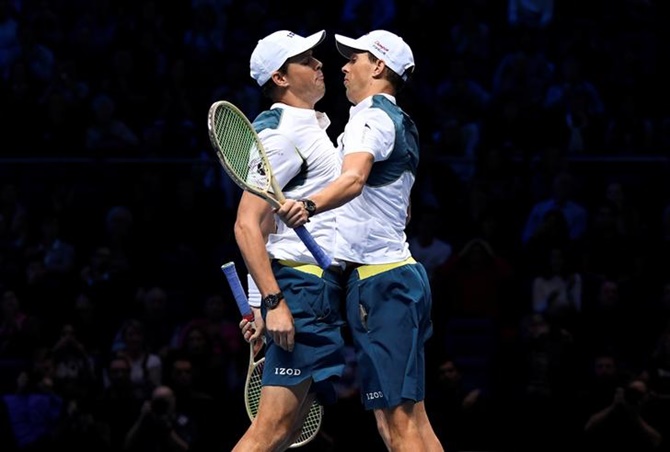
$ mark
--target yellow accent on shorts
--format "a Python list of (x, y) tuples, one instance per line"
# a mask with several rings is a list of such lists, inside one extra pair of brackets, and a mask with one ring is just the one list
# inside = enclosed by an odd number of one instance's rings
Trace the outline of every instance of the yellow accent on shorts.
[(320, 278), (323, 276), (323, 269), (317, 265), (313, 264), (300, 263), (298, 262), (287, 260), (276, 260), (279, 264), (293, 268), (300, 271), (314, 275)]
[(362, 280), (382, 273), (405, 265), (412, 264), (416, 263), (412, 256), (406, 259), (406, 260), (399, 262), (383, 264), (378, 264), (362, 265), (356, 268), (358, 272), (360, 281)]

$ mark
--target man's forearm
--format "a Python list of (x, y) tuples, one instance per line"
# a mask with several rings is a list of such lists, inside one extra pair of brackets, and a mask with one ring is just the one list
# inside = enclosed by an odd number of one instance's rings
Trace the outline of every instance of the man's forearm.
[(320, 192), (309, 197), (316, 205), (316, 214), (321, 213), (341, 206), (345, 204), (360, 195), (362, 192), (365, 181), (362, 177), (353, 173), (342, 173), (339, 177)]

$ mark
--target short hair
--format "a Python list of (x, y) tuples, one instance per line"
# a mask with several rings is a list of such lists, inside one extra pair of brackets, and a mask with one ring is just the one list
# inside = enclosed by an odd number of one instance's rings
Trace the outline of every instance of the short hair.
[[(414, 67), (410, 68), (406, 70), (407, 78), (405, 79), (400, 75), (398, 74), (387, 65), (385, 67), (385, 77), (391, 84), (397, 93), (401, 91), (406, 85), (410, 79), (414, 71)], [(380, 59), (370, 52), (365, 52), (368, 56), (370, 62), (375, 63), (380, 60)]]
[[(273, 80), (271, 76), (266, 83), (261, 86), (261, 92), (263, 96), (271, 100), (274, 100), (276, 96), (276, 93), (279, 88)], [(290, 63), (291, 58), (288, 58), (276, 72), (283, 73), (281, 74), (286, 74)]]

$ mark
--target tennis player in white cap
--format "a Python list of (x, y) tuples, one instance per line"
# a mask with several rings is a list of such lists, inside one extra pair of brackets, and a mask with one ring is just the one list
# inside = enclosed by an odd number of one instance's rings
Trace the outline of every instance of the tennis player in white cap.
[[(345, 366), (341, 328), (345, 323), (341, 301), (344, 296), (340, 269), (323, 271), (295, 232), (279, 221), (275, 222), (270, 204), (254, 195), (244, 191), (240, 200), (234, 229), (237, 243), (251, 277), (249, 281), (250, 302), (255, 314), (255, 326), (243, 320), (240, 325), (246, 340), (254, 340), (264, 336), (266, 340), (265, 357), (260, 403), (256, 417), (235, 447), (235, 451), (278, 451), (287, 449), (300, 433), (304, 418), (316, 396), (322, 404), (335, 403), (336, 393), (333, 382), (341, 377)], [(326, 94), (321, 62), (314, 57), (312, 49), (325, 39), (324, 30), (304, 38), (288, 30), (279, 30), (259, 40), (250, 58), (250, 74), (273, 104), (254, 119), (253, 124), (267, 152), (275, 176), (285, 196), (299, 199), (324, 187), (339, 175), (341, 166), (340, 156), (325, 130), (331, 122), (325, 114), (315, 110), (315, 105)], [(307, 228), (319, 245), (330, 253), (335, 241), (335, 210), (309, 223)]]
[(307, 200), (288, 201), (277, 211), (282, 220), (292, 227), (297, 227), (338, 207), (336, 248), (333, 254), (336, 259), (346, 262), (347, 282), (346, 314), (355, 345), (362, 402), (365, 408), (374, 411), (379, 431), (390, 451), (442, 451), (443, 447), (433, 430), (425, 410), (425, 344), (432, 334), (430, 285), (424, 267), (412, 258), (405, 231), (409, 215), (411, 189), (415, 181), (419, 159), (419, 137), (414, 121), (396, 104), (396, 95), (410, 79), (415, 66), (412, 50), (402, 38), (386, 30), (376, 30), (355, 39), (335, 34), (337, 49), (348, 60), (342, 68), (347, 99), (352, 103), (348, 122), (338, 140), (338, 147), (343, 157), (341, 173), (336, 180), (320, 191), (312, 193)]

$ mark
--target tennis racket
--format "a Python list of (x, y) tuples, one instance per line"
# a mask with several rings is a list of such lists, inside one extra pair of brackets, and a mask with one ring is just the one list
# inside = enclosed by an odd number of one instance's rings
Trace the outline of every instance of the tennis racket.
[[(236, 106), (226, 101), (217, 101), (211, 105), (208, 115), (208, 129), (210, 140), (225, 171), (239, 187), (264, 199), (276, 209), (286, 200), (275, 178), (264, 148), (250, 121)], [(332, 264), (333, 260), (317, 243), (313, 237), (303, 225), (294, 230), (315, 258), (321, 268), (326, 269)]]
[[(249, 363), (244, 390), (244, 403), (250, 420), (254, 419), (258, 411), (262, 384), (262, 376), (265, 359), (262, 355), (264, 343), (261, 339), (250, 343)], [(253, 321), (254, 316), (235, 268), (235, 263), (231, 261), (223, 264), (221, 268), (227, 280), (242, 316), (249, 321)], [(301, 433), (289, 448), (295, 448), (307, 444), (315, 438), (321, 426), (324, 408), (315, 400), (312, 404), (309, 412), (304, 421)]]

